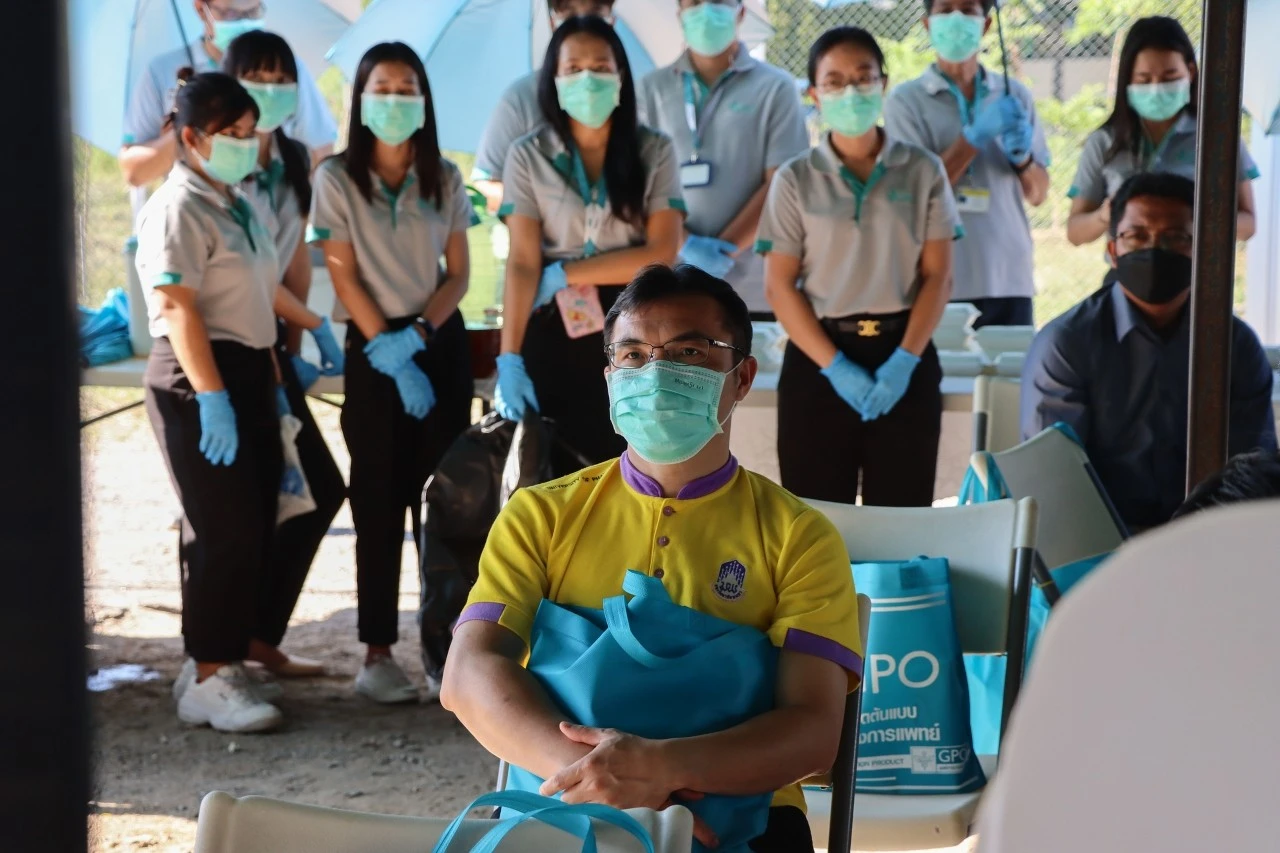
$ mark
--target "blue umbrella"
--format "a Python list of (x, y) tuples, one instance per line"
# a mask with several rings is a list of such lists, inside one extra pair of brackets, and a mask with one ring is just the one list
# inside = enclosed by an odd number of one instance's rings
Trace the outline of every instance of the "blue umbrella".
[[(403, 41), (411, 46), (423, 57), (432, 83), (441, 147), (450, 150), (474, 152), (487, 119), (507, 86), (540, 64), (550, 36), (546, 0), (376, 0), (331, 49), (329, 59), (351, 80), (363, 54), (372, 46), (383, 41)], [(618, 0), (614, 9), (619, 34), (636, 78), (673, 61), (684, 48), (674, 0)], [(748, 14), (743, 34), (748, 46), (756, 46), (772, 35), (761, 0), (747, 0)]]
[[(113, 153), (119, 148), (126, 105), (135, 84), (154, 58), (198, 39), (204, 31), (191, 0), (69, 0), (68, 19), (72, 121), (73, 132), (98, 147)], [(317, 77), (326, 67), (325, 53), (351, 23), (322, 0), (268, 0), (265, 27), (286, 37), (298, 56)]]

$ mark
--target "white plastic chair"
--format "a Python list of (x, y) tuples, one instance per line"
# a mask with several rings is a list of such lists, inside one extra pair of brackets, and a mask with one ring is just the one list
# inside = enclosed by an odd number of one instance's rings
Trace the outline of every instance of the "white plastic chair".
[(1028, 351), (1036, 331), (1034, 326), (984, 326), (975, 331), (975, 341), (986, 357), (993, 362), (1000, 354), (1010, 353), (1024, 353)]
[[(903, 508), (869, 507), (814, 501), (808, 503), (828, 515), (844, 537), (852, 561), (879, 561), (909, 559), (923, 555), (949, 558), (957, 631), (964, 652), (1009, 655), (1008, 672), (1021, 674), (1025, 644), (1009, 642), (1009, 637), (1025, 638), (1032, 555), (1034, 551), (1037, 508), (1033, 500), (1007, 500), (953, 508)], [(961, 795), (901, 796), (859, 794), (854, 801), (854, 844), (857, 850), (885, 851), (914, 850), (955, 846), (967, 837), (981, 792)], [(831, 795), (822, 792), (808, 792), (809, 819), (815, 838), (827, 837), (833, 808)], [(1021, 676), (1006, 679), (1004, 719), (1016, 698)], [(994, 756), (979, 756), (986, 774), (995, 772)]]
[(985, 451), (996, 453), (1015, 447), (1021, 440), (1020, 415), (1020, 379), (1012, 377), (982, 375), (975, 380), (973, 403), (974, 452)]
[[(398, 853), (429, 853), (452, 819), (390, 816), (296, 804), (258, 796), (238, 798), (215, 790), (201, 802), (194, 853)], [(658, 812), (644, 809), (628, 810), (629, 814), (650, 831), (657, 853), (689, 853), (692, 846), (693, 818), (687, 809), (677, 806)], [(549, 853), (580, 850), (579, 840), (560, 830), (532, 821), (517, 827), (502, 844), (502, 851)], [(638, 853), (644, 849), (638, 841), (621, 829), (596, 821), (596, 833), (599, 853)], [(496, 823), (488, 819), (465, 820), (449, 853), (468, 851)]]
[(1274, 758), (1280, 754), (1280, 671), (1275, 660), (1280, 634), (1275, 608), (1280, 596), (1280, 500), (1211, 509), (1133, 539), (1064, 598), (1037, 646), (1036, 659), (1003, 748), (1000, 774), (984, 801), (979, 823), (981, 853), (1106, 853), (1280, 850), (1280, 816)]
[(972, 323), (980, 314), (971, 303), (948, 303), (932, 337), (935, 347), (941, 352), (971, 352), (975, 349), (972, 342)]

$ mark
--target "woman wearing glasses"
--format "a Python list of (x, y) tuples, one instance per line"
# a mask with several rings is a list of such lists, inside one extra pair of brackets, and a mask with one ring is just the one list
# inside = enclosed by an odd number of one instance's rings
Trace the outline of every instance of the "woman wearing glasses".
[(928, 507), (932, 500), (941, 418), (940, 367), (931, 337), (950, 295), (951, 243), (963, 232), (943, 163), (932, 153), (890, 137), (878, 125), (887, 79), (882, 51), (869, 32), (840, 26), (819, 37), (809, 56), (810, 91), (830, 131), (817, 147), (782, 166), (773, 180), (758, 232), (757, 251), (766, 256), (766, 295), (789, 337), (779, 383), (778, 446), (782, 485), (801, 497), (853, 503), (861, 490), (863, 504)]
[(503, 171), (504, 202), (500, 211), (511, 233), (504, 297), (504, 321), (495, 406), (503, 417), (518, 420), (531, 410), (556, 420), (559, 437), (593, 464), (619, 455), (626, 446), (608, 420), (608, 397), (602, 373), (603, 319), (624, 286), (647, 264), (674, 262), (678, 250), (684, 211), (673, 148), (669, 138), (638, 124), (634, 86), (624, 48), (612, 26), (599, 17), (576, 16), (564, 21), (550, 40), (539, 82), (539, 103), (548, 123), (512, 147)]

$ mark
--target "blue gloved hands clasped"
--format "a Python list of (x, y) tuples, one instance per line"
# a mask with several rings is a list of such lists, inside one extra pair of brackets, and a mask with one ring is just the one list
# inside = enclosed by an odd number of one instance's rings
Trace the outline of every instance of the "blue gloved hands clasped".
[(963, 130), (964, 137), (974, 148), (982, 149), (990, 142), (1002, 137), (1007, 132), (1015, 128), (1021, 120), (1026, 120), (1026, 113), (1016, 98), (1011, 95), (1006, 94), (993, 98), (989, 98), (976, 108), (972, 123), (965, 126)]
[(345, 356), (333, 333), (329, 318), (325, 317), (319, 327), (310, 332), (321, 356), (320, 373), (325, 376), (335, 376), (340, 375), (344, 372), (345, 364)]
[(277, 413), (281, 418), (292, 414), (285, 387), (282, 385), (276, 385), (276, 395)]
[(539, 408), (533, 384), (527, 373), (522, 355), (515, 353), (504, 353), (497, 357), (497, 384), (494, 397), (494, 407), (501, 417), (508, 420), (521, 421), (530, 406), (535, 412)]
[(865, 420), (874, 420), (892, 410), (907, 391), (914, 370), (920, 361), (920, 357), (898, 347), (876, 372), (875, 385), (866, 399), (863, 414)]
[(238, 437), (235, 414), (227, 390), (199, 393), (195, 396), (199, 407), (201, 430), (199, 450), (212, 465), (229, 465), (234, 464), (238, 449)]
[(301, 388), (305, 391), (313, 387), (322, 374), (322, 370), (298, 355), (293, 355), (290, 360)]
[(551, 302), (557, 292), (564, 289), (568, 286), (566, 273), (562, 262), (557, 262), (543, 269), (538, 289), (533, 306), (534, 311)]
[(407, 361), (393, 377), (406, 412), (415, 419), (422, 420), (427, 416), (436, 403), (434, 388), (425, 373), (413, 361)]
[(734, 254), (738, 251), (738, 245), (715, 238), (690, 235), (679, 253), (679, 260), (697, 267), (712, 276), (723, 278), (729, 273), (735, 262)]
[(412, 325), (399, 330), (380, 333), (365, 345), (364, 352), (375, 369), (388, 377), (397, 378), (402, 368), (409, 363), (415, 354), (425, 350), (425, 343), (421, 334)]
[(875, 381), (865, 369), (855, 364), (843, 352), (838, 352), (833, 363), (820, 372), (830, 382), (838, 396), (865, 419), (865, 400), (875, 385)]

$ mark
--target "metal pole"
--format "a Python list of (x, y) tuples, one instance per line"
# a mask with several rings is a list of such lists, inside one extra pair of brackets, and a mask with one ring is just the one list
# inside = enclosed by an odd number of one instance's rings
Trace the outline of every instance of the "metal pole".
[(1198, 108), (1194, 273), (1191, 306), (1192, 329), (1189, 386), (1187, 491), (1224, 466), (1227, 457), (1233, 296), (1236, 243), (1237, 167), (1240, 134), (1245, 3), (1240, 0), (1205, 0)]
[(72, 164), (67, 109), (69, 102), (64, 0), (6, 4), (6, 26), (0, 29), (0, 54), (23, 74), (8, 90), (10, 116), (21, 116), (21, 129), (0, 135), (0, 182), (11, 205), (0, 235), (0, 268), (5, 269), (4, 304), (0, 312), (0, 517), (0, 666), (0, 821), (0, 847), (7, 853), (46, 851), (81, 853), (86, 850), (86, 812), (90, 793), (88, 752), (89, 740), (83, 588), (78, 417), (78, 345), (73, 290)]

